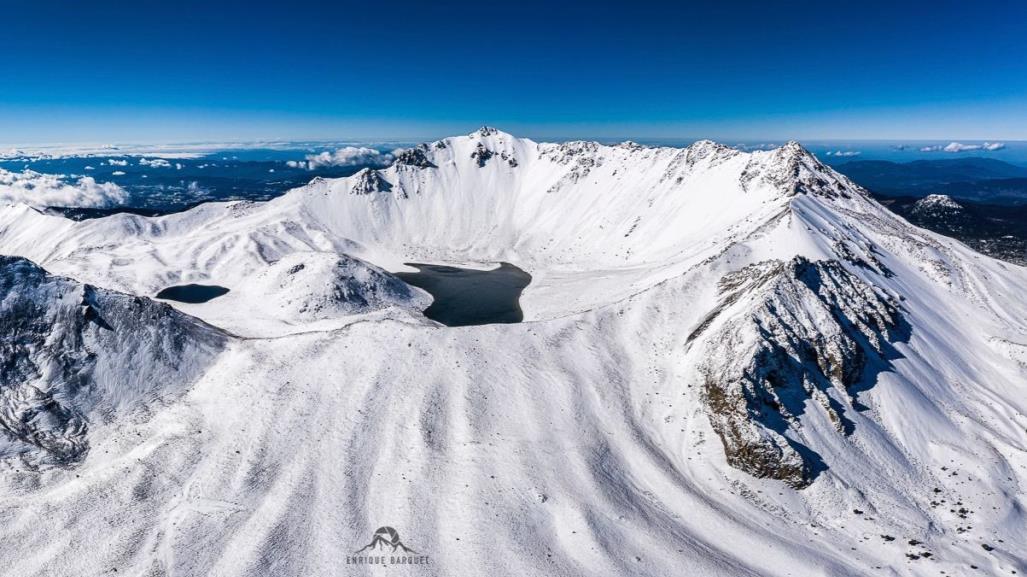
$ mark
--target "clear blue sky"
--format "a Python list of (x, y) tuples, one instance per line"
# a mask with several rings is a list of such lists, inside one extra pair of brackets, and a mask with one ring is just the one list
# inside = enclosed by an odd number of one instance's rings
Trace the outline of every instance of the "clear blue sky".
[(367, 138), (422, 138), (465, 132), (485, 122), (528, 137), (757, 138), (1027, 139), (1027, 2), (778, 2), (629, 2), (439, 1), (289, 2), (0, 0), (0, 143), (197, 141), (209, 140)]

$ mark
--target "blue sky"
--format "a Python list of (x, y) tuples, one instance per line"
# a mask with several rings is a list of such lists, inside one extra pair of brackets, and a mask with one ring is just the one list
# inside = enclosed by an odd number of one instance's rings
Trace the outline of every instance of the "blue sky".
[(465, 132), (485, 122), (517, 134), (536, 137), (591, 137), (761, 139), (1027, 139), (1027, 3), (1021, 2), (696, 2), (406, 2), (261, 2), (0, 0), (4, 23), (0, 47), (0, 142), (10, 144), (56, 142), (129, 142), (344, 138), (419, 139)]

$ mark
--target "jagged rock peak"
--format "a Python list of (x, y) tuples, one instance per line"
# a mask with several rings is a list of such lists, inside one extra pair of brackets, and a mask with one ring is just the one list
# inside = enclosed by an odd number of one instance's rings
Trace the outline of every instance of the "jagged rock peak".
[(424, 144), (418, 146), (404, 150), (397, 155), (394, 164), (399, 165), (411, 166), (419, 168), (438, 168), (430, 159), (428, 155), (428, 145)]
[(894, 353), (890, 343), (908, 338), (908, 326), (896, 303), (833, 260), (811, 262), (801, 256), (787, 262), (772, 260), (751, 265), (721, 278), (719, 303), (689, 337), (689, 342), (702, 341), (706, 352), (701, 368), (703, 398), (713, 427), (721, 440), (729, 464), (756, 477), (776, 478), (798, 488), (807, 486), (824, 467), (818, 455), (802, 442), (799, 418), (813, 401), (842, 435), (850, 434), (853, 424), (846, 416), (846, 408), (858, 405), (852, 389), (872, 387), (879, 372), (887, 368)]
[(792, 155), (811, 155), (811, 153), (799, 142), (795, 140), (789, 140), (778, 149)]
[(706, 139), (702, 139), (694, 142), (687, 147), (690, 149), (696, 151), (711, 151), (734, 150), (727, 146), (712, 140)]
[(361, 194), (365, 195), (380, 192), (386, 192), (391, 191), (392, 185), (387, 181), (384, 178), (378, 170), (365, 168), (352, 176), (353, 182), (350, 191), (353, 194)]
[(693, 165), (700, 160), (707, 159), (724, 159), (732, 157), (740, 153), (739, 151), (727, 146), (708, 139), (704, 139), (693, 143), (685, 149), (686, 164)]
[(823, 166), (816, 157), (798, 142), (794, 140), (790, 140), (783, 145), (775, 149), (769, 151), (772, 163), (793, 166), (800, 165)]
[[(775, 186), (788, 196), (804, 194), (829, 198), (848, 198), (852, 196), (865, 196), (866, 192), (857, 185), (818, 160), (815, 156), (796, 141), (790, 141), (784, 145), (767, 153), (754, 153), (757, 155), (743, 173), (743, 183), (756, 178)], [(761, 161), (756, 158), (765, 159)]]
[(483, 125), (483, 126), (469, 136), (473, 137), (476, 136), (485, 137), (499, 135), (500, 131), (496, 128)]

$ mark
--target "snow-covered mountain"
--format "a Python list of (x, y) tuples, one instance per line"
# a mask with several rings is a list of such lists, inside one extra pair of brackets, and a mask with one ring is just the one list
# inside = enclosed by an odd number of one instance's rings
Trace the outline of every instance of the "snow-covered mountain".
[(960, 211), (964, 208), (948, 195), (938, 194), (932, 194), (920, 199), (915, 203), (910, 210), (912, 214), (925, 217), (945, 217)]
[(88, 423), (104, 424), (132, 411), (174, 398), (202, 373), (226, 340), (222, 332), (160, 303), (142, 297), (120, 294), (50, 275), (28, 260), (0, 255), (0, 350), (3, 360), (0, 377), (0, 457), (17, 461), (33, 470), (46, 465), (73, 465), (86, 457), (89, 448)]
[[(1027, 571), (1023, 486), (1027, 478), (1027, 270), (991, 259), (899, 219), (794, 142), (773, 151), (745, 153), (703, 140), (683, 149), (588, 143), (541, 144), (485, 128), (404, 151), (392, 166), (336, 180), (318, 180), (267, 203), (214, 203), (158, 219), (127, 215), (75, 222), (22, 205), (0, 208), (0, 253), (27, 257), (52, 272), (107, 290), (148, 297), (169, 285), (198, 281), (228, 287), (231, 292), (208, 303), (173, 306), (227, 332), (197, 354), (198, 380), (173, 380), (168, 401), (122, 412), (78, 413), (90, 449), (75, 462), (25, 470), (9, 455), (0, 506), (6, 525), (0, 559), (18, 575), (121, 572), (178, 575), (335, 574), (380, 526), (402, 534), (404, 546), (430, 556), (430, 565), (389, 568), (410, 574), (669, 575), (870, 575), (1005, 574)], [(419, 314), (430, 297), (390, 275), (412, 261), (485, 264), (508, 260), (533, 275), (521, 301), (524, 324), (443, 328)], [(166, 335), (191, 334), (183, 328), (154, 322), (146, 330)], [(17, 308), (3, 308), (1, 323), (18, 322)], [(354, 573), (373, 574), (377, 568), (350, 565)], [(182, 326), (207, 327), (180, 314)]]

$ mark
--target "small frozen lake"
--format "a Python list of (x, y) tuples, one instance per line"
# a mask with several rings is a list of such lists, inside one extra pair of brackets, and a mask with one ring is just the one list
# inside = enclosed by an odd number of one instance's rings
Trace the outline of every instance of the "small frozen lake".
[(214, 285), (187, 284), (168, 287), (156, 294), (156, 298), (163, 299), (192, 304), (204, 303), (228, 293), (229, 289), (225, 287)]
[(434, 301), (424, 312), (426, 317), (451, 327), (504, 323), (518, 323), (524, 319), (519, 303), (521, 292), (531, 283), (531, 275), (510, 263), (502, 262), (498, 268), (491, 270), (466, 269), (452, 266), (415, 263), (405, 263), (409, 266), (417, 268), (418, 272), (400, 272), (395, 275), (411, 285), (424, 289), (434, 297)]

